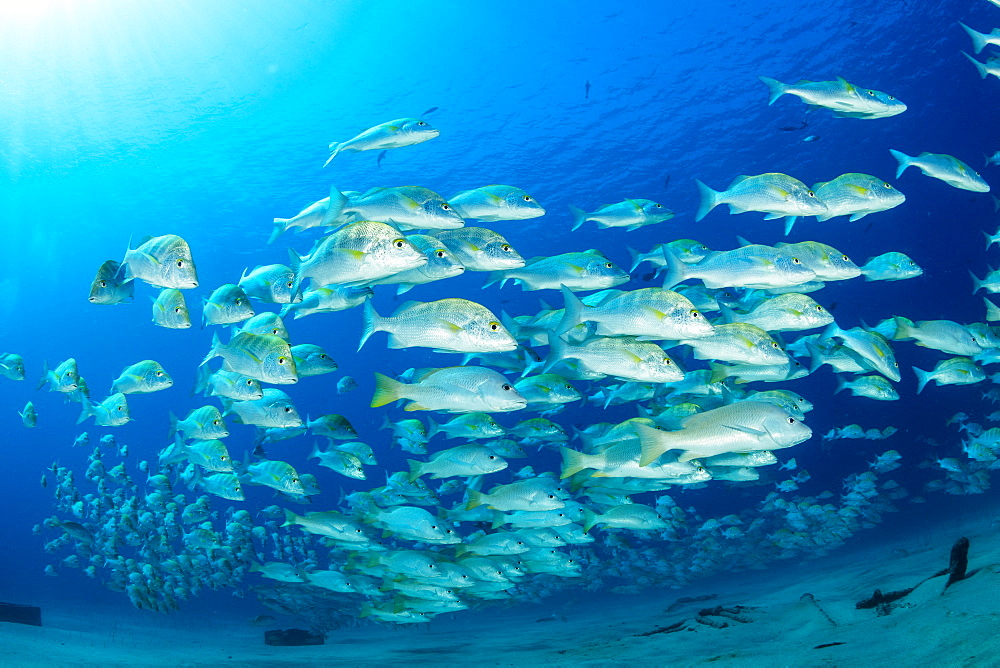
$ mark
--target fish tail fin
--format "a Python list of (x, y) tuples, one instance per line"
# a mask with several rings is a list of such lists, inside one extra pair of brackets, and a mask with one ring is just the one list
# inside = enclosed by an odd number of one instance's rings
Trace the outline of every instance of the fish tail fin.
[(357, 350), (360, 350), (371, 335), (378, 331), (384, 331), (383, 326), (384, 318), (377, 313), (371, 303), (371, 300), (365, 300), (363, 307), (363, 329)]
[(893, 316), (893, 322), (895, 326), (895, 331), (890, 340), (905, 340), (913, 338), (912, 331), (913, 322), (906, 318), (899, 316)]
[(591, 468), (588, 462), (589, 456), (583, 453), (561, 446), (560, 450), (562, 454), (563, 464), (560, 479), (565, 479), (587, 468)]
[(321, 454), (321, 452), (317, 441), (314, 441), (312, 447), (310, 454), (309, 454), (306, 459), (319, 458)]
[(371, 407), (379, 407), (388, 404), (401, 398), (400, 389), (404, 384), (380, 373), (375, 372), (376, 388), (370, 404)]
[(40, 389), (48, 382), (49, 378), (49, 368), (47, 362), (47, 360), (43, 360), (43, 373), (40, 379), (35, 388), (36, 391)]
[(290, 219), (278, 218), (273, 218), (273, 228), (271, 234), (268, 239), (267, 244), (272, 244), (282, 234), (288, 229), (288, 223)]
[(912, 368), (918, 379), (918, 385), (917, 392), (919, 395), (926, 385), (931, 379), (933, 375), (933, 371), (925, 371), (913, 366)]
[(963, 51), (962, 53), (976, 68), (982, 79), (984, 79), (988, 76), (989, 72), (986, 66), (982, 63), (968, 54)]
[(724, 324), (731, 324), (738, 321), (738, 317), (735, 311), (731, 308), (720, 303), (719, 306), (720, 315)]
[(892, 156), (899, 162), (895, 178), (899, 178), (902, 173), (911, 165), (912, 157), (893, 149), (889, 149)]
[(995, 243), (1000, 243), (1000, 234), (995, 236), (991, 235), (985, 231), (981, 231), (986, 241), (986, 251)]
[(486, 503), (485, 495), (481, 492), (476, 490), (469, 490), (468, 499), (465, 510), (471, 510)]
[(976, 294), (983, 286), (983, 284), (986, 279), (980, 279), (969, 269), (969, 274), (972, 279), (973, 283), (973, 290), (972, 295)]
[(581, 322), (585, 305), (567, 286), (561, 283), (560, 287), (564, 300), (564, 314), (555, 331), (555, 335), (561, 335), (569, 331)]
[(305, 277), (301, 273), (301, 266), (305, 258), (291, 248), (288, 248), (289, 267), (294, 274), (292, 290), (291, 294), (296, 295), (300, 292), (301, 284)]
[(991, 195), (994, 205), (994, 212), (996, 212), (1000, 211), (1000, 198), (996, 197), (995, 195)]
[(407, 459), (407, 462), (409, 466), (409, 480), (411, 483), (413, 482), (422, 475), (422, 468), (424, 463), (417, 460)]
[(999, 307), (988, 299), (989, 298), (983, 297), (986, 307), (986, 314), (985, 318), (987, 322), (991, 322), (1000, 321), (1000, 307)]
[(548, 335), (549, 349), (542, 372), (547, 373), (560, 361), (565, 358), (568, 350), (568, 346), (567, 342), (550, 330)]
[(600, 516), (592, 511), (585, 508), (583, 511), (583, 534), (589, 533), (590, 529), (600, 521)]
[(712, 189), (696, 178), (695, 182), (699, 192), (700, 198), (700, 204), (695, 218), (696, 222), (701, 220), (714, 208), (721, 203), (721, 193)]
[(721, 382), (729, 377), (729, 367), (714, 361), (710, 362), (711, 376), (710, 374), (709, 384), (713, 384)]
[(330, 155), (326, 161), (323, 166), (324, 168), (329, 165), (332, 160), (337, 156), (341, 149), (341, 143), (334, 142), (334, 143), (329, 144)]
[(168, 413), (169, 419), (169, 426), (167, 438), (171, 439), (177, 434), (177, 430), (178, 420), (177, 416), (171, 412)]
[(81, 412), (75, 424), (80, 424), (90, 417), (95, 416), (96, 412), (93, 402), (91, 400), (81, 393), (80, 398)]
[(769, 91), (769, 97), (768, 106), (773, 105), (775, 101), (787, 92), (787, 85), (773, 78), (758, 76), (758, 79), (768, 87)]
[(582, 209), (569, 205), (569, 209), (573, 218), (573, 225), (571, 229), (573, 231), (577, 230), (585, 222), (587, 214)]
[(217, 332), (213, 332), (212, 344), (210, 350), (200, 364), (200, 365), (204, 365), (219, 354), (219, 350), (222, 345)]
[(321, 226), (328, 227), (333, 226), (335, 222), (341, 215), (349, 199), (334, 185), (331, 185), (330, 189), (329, 204), (321, 222)]
[(191, 392), (191, 396), (198, 394), (203, 394), (204, 396), (208, 396), (207, 394), (209, 379), (212, 373), (211, 369), (205, 365), (199, 365), (196, 374), (195, 384), (194, 385)]
[(963, 23), (959, 22), (959, 24), (967, 33), (972, 40), (974, 53), (978, 54), (987, 46), (986, 35), (971, 28)]
[(299, 517), (292, 511), (286, 508), (284, 510), (285, 519), (284, 523), (279, 526), (284, 527), (293, 526), (299, 523)]
[(426, 429), (426, 436), (428, 440), (434, 436), (441, 432), (439, 424), (434, 420), (430, 417), (427, 418), (428, 425)]
[(670, 289), (686, 279), (685, 265), (673, 251), (668, 246), (664, 244), (661, 250), (666, 262), (664, 273), (663, 290)]
[(632, 260), (632, 265), (630, 269), (629, 268), (629, 273), (633, 273), (638, 266), (645, 260), (641, 257), (641, 253), (637, 250), (627, 245), (627, 250), (629, 253)]
[(639, 438), (641, 447), (640, 466), (646, 466), (654, 461), (670, 448), (663, 442), (666, 438), (666, 432), (641, 424), (636, 424), (633, 429)]
[(836, 394), (848, 388), (848, 380), (842, 376), (837, 375), (836, 378), (837, 384), (834, 394)]
[(823, 355), (819, 348), (810, 342), (806, 342), (805, 346), (810, 356), (810, 375), (816, 372), (824, 363)]

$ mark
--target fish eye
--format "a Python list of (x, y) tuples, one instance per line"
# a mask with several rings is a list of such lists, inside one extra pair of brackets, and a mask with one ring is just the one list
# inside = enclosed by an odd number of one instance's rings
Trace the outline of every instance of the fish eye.
[(285, 412), (288, 413), (292, 412), (292, 408), (287, 406), (283, 408)]
[(449, 204), (445, 203), (444, 202), (441, 206), (443, 210), (451, 210), (451, 208)]
[(773, 348), (778, 349), (779, 347), (778, 343), (776, 342), (772, 342), (771, 345)]
[(892, 101), (895, 100), (894, 96), (889, 95), (888, 97), (887, 95), (888, 100)]
[(493, 460), (497, 459), (495, 455), (491, 455), (487, 457), (489, 458), (487, 459)]
[(548, 498), (550, 499), (554, 499), (556, 498), (555, 496), (550, 494), (549, 496), (548, 494)]
[(249, 379), (249, 377), (246, 381), (246, 385), (249, 387), (252, 387), (253, 383), (253, 379)]
[(807, 192), (808, 196), (811, 197), (815, 198), (816, 196), (814, 192), (810, 190), (808, 191)]
[(176, 262), (176, 266), (181, 269), (184, 265), (184, 263), (183, 259), (178, 259)]
[(605, 267), (611, 269), (609, 268), (613, 268), (613, 264), (610, 262), (606, 263), (605, 262)]
[(815, 307), (816, 310), (820, 312), (824, 311), (824, 308), (820, 305), (817, 304)]
[(565, 387), (566, 389), (570, 389), (570, 390), (574, 389), (572, 385), (568, 384), (566, 384)]
[(182, 308), (180, 306), (176, 306), (174, 310), (178, 314), (182, 312)]
[(892, 186), (888, 183), (883, 183), (883, 186), (888, 189), (892, 189)]
[(446, 251), (440, 249), (435, 252), (435, 256), (438, 258), (444, 258), (446, 255)]
[(795, 264), (801, 264), (801, 262), (798, 258), (794, 258), (793, 256), (792, 261)]
[(662, 205), (657, 203), (656, 205), (655, 203), (655, 208), (662, 208)]
[(796, 420), (792, 417), (788, 417), (787, 420), (788, 424), (794, 424)]
[(897, 368), (899, 367), (897, 366), (899, 366), (897, 362), (893, 362), (893, 366)]
[(418, 121), (417, 125), (420, 126), (426, 126), (427, 124), (423, 121)]
[(846, 262), (850, 262), (850, 258), (848, 256), (844, 255), (842, 255), (842, 260)]
[(693, 309), (690, 311), (690, 315), (695, 318), (697, 318), (702, 317), (700, 313), (697, 309)]
[(217, 420), (213, 420), (213, 425), (215, 426), (219, 426), (221, 423), (221, 421), (216, 419)]
[(491, 331), (499, 331), (500, 327), (500, 324), (496, 322), (491, 322), (489, 325)]
[(157, 371), (156, 374), (156, 376), (163, 376), (163, 371)]
[(509, 391), (513, 388), (508, 384), (504, 384), (503, 386), (502, 384), (502, 389), (505, 391)]
[(397, 249), (401, 249), (405, 247), (407, 245), (406, 244), (405, 240), (401, 239), (398, 239), (394, 240), (393, 244)]
[(321, 353), (319, 356), (320, 359), (329, 359), (328, 355), (324, 353)]
[(291, 480), (294, 483), (298, 483), (300, 482), (299, 478), (295, 477), (292, 477)]
[(106, 281), (102, 280), (99, 282), (100, 287), (105, 288), (103, 287), (107, 287), (107, 285)]
[(283, 365), (286, 364), (287, 359), (283, 356), (278, 358), (277, 362), (279, 365)]
[(513, 249), (507, 244), (503, 244), (502, 246), (501, 244), (501, 250), (504, 252), (509, 252)]
[(867, 91), (867, 92), (869, 96), (875, 97), (876, 95), (874, 91), (870, 90)]
[(289, 281), (286, 283), (286, 287), (291, 288), (293, 287), (294, 283), (293, 281)]
[(663, 363), (667, 365), (671, 365), (672, 364), (672, 360), (668, 357), (664, 357), (662, 360)]

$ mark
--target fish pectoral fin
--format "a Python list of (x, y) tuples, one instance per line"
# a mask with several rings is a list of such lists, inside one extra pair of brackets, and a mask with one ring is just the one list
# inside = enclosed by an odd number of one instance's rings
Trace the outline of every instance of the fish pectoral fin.
[(662, 319), (666, 317), (665, 313), (654, 307), (646, 305), (641, 308), (647, 313), (658, 319)]
[(870, 189), (864, 187), (859, 185), (853, 184), (849, 184), (845, 186), (845, 190), (850, 190), (855, 194), (861, 196), (866, 196), (870, 193)]
[(403, 410), (409, 412), (415, 411), (430, 410), (425, 407), (415, 402), (411, 402), (411, 403), (407, 405)]
[(579, 275), (584, 273), (586, 271), (583, 267), (573, 264), (567, 264), (566, 267), (570, 270)]
[(789, 192), (777, 186), (772, 185), (768, 187), (769, 190), (783, 199), (785, 199), (789, 196)]
[(456, 333), (461, 331), (464, 329), (462, 326), (443, 318), (436, 318), (437, 324), (445, 328), (451, 332)]
[(679, 462), (686, 462), (697, 459), (701, 459), (706, 457), (709, 455), (704, 455), (690, 451), (686, 451), (681, 453), (677, 460)]
[(768, 435), (768, 431), (757, 429), (743, 425), (722, 424), (721, 426), (748, 434), (760, 437)]

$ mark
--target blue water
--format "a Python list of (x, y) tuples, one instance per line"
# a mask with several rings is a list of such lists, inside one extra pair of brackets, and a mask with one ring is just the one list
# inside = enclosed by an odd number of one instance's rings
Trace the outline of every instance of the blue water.
[[(0, 24), (0, 210), (6, 259), (0, 278), (0, 350), (23, 354), (29, 374), (25, 383), (0, 379), (3, 520), (0, 531), (0, 601), (104, 600), (128, 607), (128, 600), (68, 567), (47, 579), (42, 568), (70, 553), (46, 554), (31, 527), (53, 513), (51, 491), (38, 481), (53, 461), (75, 470), (80, 488), (89, 450), (70, 447), (82, 428), (96, 438), (110, 430), (74, 424), (79, 407), (34, 386), (43, 366), (74, 356), (97, 398), (126, 365), (152, 357), (176, 380), (168, 392), (130, 397), (133, 422), (112, 431), (130, 450), (128, 466), (143, 488), (136, 464), (167, 445), (168, 411), (180, 415), (208, 401), (188, 395), (197, 365), (210, 345), (212, 329), (165, 330), (150, 323), (151, 286), (137, 285), (135, 303), (110, 307), (88, 304), (87, 289), (100, 262), (121, 259), (132, 238), (180, 234), (192, 247), (202, 287), (185, 295), (196, 319), (201, 298), (248, 267), (287, 261), (287, 245), (304, 254), (319, 235), (313, 230), (266, 245), (273, 217), (288, 217), (330, 191), (415, 184), (446, 196), (491, 183), (518, 185), (549, 211), (543, 218), (492, 224), (526, 257), (597, 248), (627, 269), (627, 245), (643, 250), (676, 238), (695, 238), (716, 250), (737, 247), (736, 234), (766, 245), (783, 240), (780, 222), (716, 210), (697, 224), (695, 177), (720, 190), (740, 173), (784, 172), (810, 184), (853, 171), (887, 178), (908, 196), (904, 205), (857, 222), (800, 220), (789, 239), (826, 242), (859, 261), (892, 250), (906, 253), (925, 269), (923, 277), (895, 283), (841, 282), (812, 295), (846, 328), (900, 314), (914, 320), (983, 321), (982, 297), (972, 295), (968, 269), (982, 277), (998, 250), (984, 252), (981, 230), (993, 232), (998, 220), (991, 196), (955, 189), (910, 170), (897, 179), (889, 150), (954, 154), (996, 183), (997, 166), (983, 167), (982, 155), (1000, 149), (997, 80), (982, 80), (960, 52), (971, 47), (957, 20), (985, 32), (1000, 24), (1000, 10), (986, 2), (887, 2), (855, 0), (823, 3), (739, 2), (660, 3), (659, 8), (586, 2), (218, 2), (49, 2), (32, 9), (5, 6)], [(917, 517), (953, 509), (956, 501), (922, 487), (945, 473), (922, 462), (961, 455), (959, 432), (943, 423), (958, 410), (985, 424), (987, 386), (929, 387), (918, 397), (910, 365), (930, 368), (944, 354), (899, 342), (900, 401), (891, 403), (837, 394), (830, 369), (785, 384), (817, 405), (806, 418), (816, 436), (779, 457), (794, 457), (813, 477), (797, 494), (840, 493), (842, 480), (890, 447), (903, 454), (903, 467), (888, 476), (928, 503), (914, 507), (904, 498), (890, 519), (895, 526), (913, 526)], [(364, 483), (346, 479), (307, 460), (309, 436), (269, 446), (269, 455), (317, 476), (324, 491), (310, 510), (333, 509), (342, 493), (383, 484), (384, 471), (405, 470), (406, 453), (389, 449), (389, 431), (377, 431), (385, 409), (370, 409), (373, 373), (455, 364), (458, 357), (421, 349), (387, 350), (381, 333), (356, 354), (362, 315), (359, 309), (287, 321), (294, 343), (320, 343), (340, 363), (339, 373), (308, 379), (287, 390), (304, 416), (335, 412), (347, 416), (380, 459)], [(834, 118), (787, 95), (770, 107), (758, 74), (788, 81), (839, 77), (895, 95), (910, 107), (901, 116), (871, 121)], [(463, 297), (514, 315), (537, 312), (537, 296), (561, 306), (556, 292), (527, 293), (512, 285), (482, 289), (483, 274), (466, 275), (416, 288), (398, 301), (391, 287), (376, 288), (375, 310), (387, 314), (402, 301)], [(428, 143), (389, 151), (378, 166), (375, 151), (339, 156), (325, 171), (326, 145), (388, 120), (434, 108), (427, 118), (442, 134)], [(679, 213), (672, 221), (633, 232), (587, 225), (572, 233), (567, 204), (589, 209), (627, 197), (652, 198)], [(759, 486), (718, 483), (674, 495), (704, 519), (753, 510), (782, 476), (770, 469)], [(634, 406), (594, 409), (575, 405), (555, 419), (566, 427), (633, 418)], [(866, 428), (894, 425), (901, 431), (888, 441), (818, 441), (828, 429), (857, 422)], [(270, 489), (246, 486), (247, 502), (212, 501), (220, 512), (232, 505), (255, 513), (274, 502)], [(253, 428), (233, 425), (226, 445), (237, 459), (253, 447)], [(544, 449), (511, 465), (558, 471), (559, 453)], [(39, 411), (38, 428), (25, 430), (16, 412), (30, 399)], [(345, 373), (358, 379), (359, 390), (338, 397), (334, 386)], [(240, 600), (248, 617), (262, 613), (252, 593)], [(622, 289), (647, 287), (645, 264)], [(582, 587), (600, 576), (595, 572), (565, 587)], [(606, 583), (630, 584), (628, 571)], [(496, 416), (507, 427), (522, 416)]]

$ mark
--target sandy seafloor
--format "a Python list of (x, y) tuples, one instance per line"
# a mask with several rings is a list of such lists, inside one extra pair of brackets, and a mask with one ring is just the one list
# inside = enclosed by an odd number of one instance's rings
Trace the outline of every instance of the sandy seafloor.
[[(332, 632), (322, 647), (271, 647), (263, 644), (263, 629), (249, 625), (246, 620), (194, 615), (184, 611), (167, 616), (150, 613), (102, 613), (98, 610), (43, 609), (43, 628), (0, 622), (0, 666), (366, 666), (407, 665), (552, 666), (656, 665), (675, 666), (1000, 666), (1000, 518), (996, 511), (979, 508), (912, 533), (885, 527), (869, 530), (869, 536), (823, 558), (781, 561), (770, 568), (708, 579), (681, 590), (652, 590), (640, 596), (599, 597), (580, 590), (569, 604), (559, 604), (567, 621), (537, 621), (553, 614), (554, 606), (547, 603), (506, 608), (488, 607), (410, 627), (369, 626)], [(911, 588), (948, 565), (952, 543), (963, 536), (970, 538), (969, 577), (944, 589), (946, 577), (928, 578), (885, 617), (854, 605), (874, 592)], [(699, 609), (718, 605), (754, 607), (744, 615), (754, 621), (719, 629), (693, 622)], [(686, 620), (685, 630), (641, 636), (635, 635)], [(674, 605), (680, 597), (713, 596), (711, 600)], [(801, 596), (809, 592), (834, 623)]]

